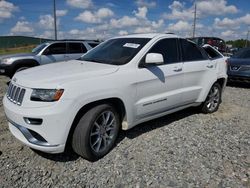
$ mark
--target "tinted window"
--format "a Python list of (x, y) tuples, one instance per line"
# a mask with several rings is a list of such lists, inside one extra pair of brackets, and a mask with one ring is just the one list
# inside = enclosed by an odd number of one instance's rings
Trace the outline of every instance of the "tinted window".
[(102, 43), (92, 50), (88, 52), (88, 53), (81, 57), (81, 59), (87, 61), (91, 61), (99, 63), (109, 64), (116, 65), (123, 65), (129, 62), (144, 46), (150, 39), (146, 38), (119, 38), (115, 39), (112, 39)]
[(41, 44), (36, 47), (32, 50), (32, 53), (38, 54), (39, 52), (45, 48), (48, 44), (46, 43), (42, 43), (44, 44)]
[(56, 43), (51, 45), (46, 49), (46, 53), (49, 54), (65, 54), (66, 52), (66, 43)]
[(183, 60), (184, 61), (193, 61), (202, 60), (206, 59), (203, 55), (201, 51), (196, 44), (193, 43), (189, 41), (181, 39), (180, 41), (181, 41)]
[(163, 55), (164, 61), (165, 64), (174, 63), (179, 61), (178, 52), (177, 44), (177, 40), (175, 39), (164, 39), (158, 42), (150, 49), (148, 53), (161, 53)]
[(69, 52), (67, 53), (86, 53), (87, 51), (86, 47), (81, 43), (68, 43), (68, 50)]
[(218, 58), (222, 57), (218, 52), (211, 47), (207, 46), (209, 47), (205, 47), (203, 48), (209, 56), (210, 58), (215, 59), (213, 58)]
[(93, 49), (95, 47), (100, 44), (98, 43), (88, 43)]

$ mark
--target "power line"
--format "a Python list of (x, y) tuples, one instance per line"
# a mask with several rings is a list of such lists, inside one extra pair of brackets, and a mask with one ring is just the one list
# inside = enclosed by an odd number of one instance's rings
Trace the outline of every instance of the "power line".
[(193, 39), (195, 36), (196, 25), (197, 15), (197, 6), (195, 1), (195, 4), (194, 9), (195, 7), (194, 15), (193, 28)]
[(57, 27), (56, 18), (57, 20), (56, 15), (56, 4), (55, 0), (54, 1), (54, 28), (55, 36), (55, 40), (57, 40)]
[(248, 30), (246, 40), (245, 47), (248, 47), (248, 42), (249, 34), (250, 30)]

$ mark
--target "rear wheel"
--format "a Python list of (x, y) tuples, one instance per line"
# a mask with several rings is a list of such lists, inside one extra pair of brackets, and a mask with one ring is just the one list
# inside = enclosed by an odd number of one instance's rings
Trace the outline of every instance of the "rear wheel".
[(72, 147), (74, 151), (85, 159), (93, 161), (98, 159), (102, 157), (108, 153), (112, 149), (114, 145), (119, 132), (120, 124), (119, 116), (115, 109), (111, 105), (103, 104), (104, 105), (99, 105), (91, 109), (81, 117), (81, 118), (75, 129), (72, 140)]
[(222, 90), (220, 84), (216, 83), (211, 87), (211, 88), (206, 99), (204, 103), (202, 103), (201, 107), (201, 111), (204, 113), (212, 113), (218, 110), (219, 106), (221, 102), (221, 96)]

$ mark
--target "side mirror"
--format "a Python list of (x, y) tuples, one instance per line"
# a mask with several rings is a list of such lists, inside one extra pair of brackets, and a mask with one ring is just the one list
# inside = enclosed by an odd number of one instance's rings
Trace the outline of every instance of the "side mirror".
[(163, 55), (159, 53), (148, 53), (146, 56), (145, 63), (148, 64), (154, 64), (159, 65), (164, 64), (164, 62)]

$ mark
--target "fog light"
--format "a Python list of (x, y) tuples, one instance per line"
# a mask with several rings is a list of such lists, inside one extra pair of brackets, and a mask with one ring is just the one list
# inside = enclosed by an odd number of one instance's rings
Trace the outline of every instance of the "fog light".
[(30, 118), (24, 117), (24, 121), (28, 124), (31, 125), (41, 125), (43, 121), (43, 120), (39, 118)]

